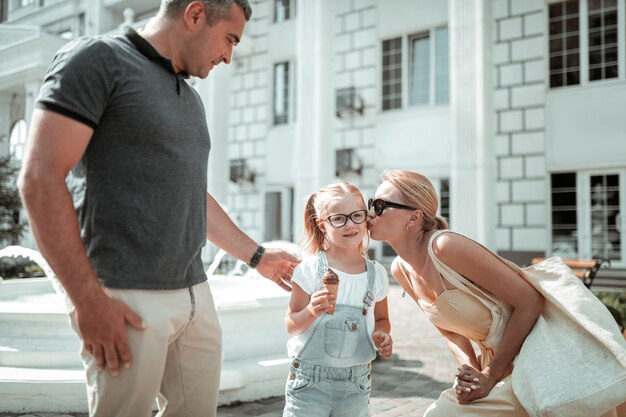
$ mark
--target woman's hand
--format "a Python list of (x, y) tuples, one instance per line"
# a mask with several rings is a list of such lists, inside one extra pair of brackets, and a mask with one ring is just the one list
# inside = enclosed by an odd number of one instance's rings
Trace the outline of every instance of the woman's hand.
[(378, 348), (379, 355), (385, 359), (390, 359), (392, 354), (393, 341), (390, 334), (380, 331), (376, 331), (372, 334), (372, 338), (376, 347)]
[(323, 290), (316, 292), (311, 295), (309, 304), (307, 306), (308, 311), (315, 317), (319, 317), (328, 311), (334, 304), (335, 300), (335, 296), (330, 294), (329, 290)]
[(490, 375), (488, 371), (479, 372), (479, 371), (469, 365), (465, 364), (458, 368), (458, 372), (456, 375), (456, 389), (457, 399), (461, 404), (465, 403), (469, 403), (473, 401), (487, 396), (498, 381), (494, 376)]

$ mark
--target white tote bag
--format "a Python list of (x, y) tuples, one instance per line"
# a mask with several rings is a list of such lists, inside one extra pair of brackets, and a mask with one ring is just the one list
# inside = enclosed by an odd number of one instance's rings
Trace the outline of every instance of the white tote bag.
[(544, 309), (518, 354), (512, 376), (513, 389), (520, 402), (532, 417), (597, 417), (626, 401), (626, 343), (613, 318), (606, 308), (583, 284), (561, 258), (553, 257), (517, 272), (545, 297)]
[[(535, 325), (525, 340), (515, 361), (512, 376), (513, 389), (519, 401), (531, 417), (598, 417), (626, 401), (626, 344), (614, 319), (607, 309), (558, 256), (523, 269), (485, 248), (529, 283), (545, 297), (544, 308)], [(439, 260), (432, 249), (432, 243), (437, 234), (453, 232), (446, 230), (432, 234), (428, 248), (430, 256), (438, 270), (456, 287), (474, 296), (491, 310), (493, 321), (487, 340), (491, 346), (497, 346), (508, 323), (511, 308), (492, 295), (481, 290)]]

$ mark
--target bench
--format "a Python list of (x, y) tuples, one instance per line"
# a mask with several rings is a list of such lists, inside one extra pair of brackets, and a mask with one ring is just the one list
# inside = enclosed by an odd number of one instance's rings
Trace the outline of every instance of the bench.
[[(604, 259), (591, 259), (587, 260), (575, 259), (564, 259), (563, 261), (570, 267), (578, 278), (581, 279), (584, 284), (587, 288), (590, 288), (597, 273), (601, 267), (610, 268), (610, 260)], [(547, 259), (545, 258), (533, 258), (531, 262), (533, 265)]]

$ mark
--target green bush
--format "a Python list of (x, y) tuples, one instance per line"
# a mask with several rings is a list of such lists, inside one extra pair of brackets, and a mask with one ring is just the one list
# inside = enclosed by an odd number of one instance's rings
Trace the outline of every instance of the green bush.
[(626, 291), (617, 292), (599, 291), (594, 291), (595, 295), (599, 298), (602, 303), (608, 306), (615, 308), (621, 315), (623, 320), (626, 321)]

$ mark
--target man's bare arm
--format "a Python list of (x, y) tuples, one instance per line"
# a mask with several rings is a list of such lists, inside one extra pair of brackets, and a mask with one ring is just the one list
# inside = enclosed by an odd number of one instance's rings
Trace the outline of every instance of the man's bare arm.
[[(86, 349), (94, 354), (99, 368), (107, 366), (114, 375), (118, 372), (120, 360), (126, 367), (130, 366), (131, 356), (126, 342), (125, 322), (142, 329), (142, 321), (126, 306), (106, 296), (88, 259), (80, 235), (79, 227), (71, 196), (65, 182), (67, 174), (83, 155), (93, 133), (91, 128), (70, 118), (49, 111), (35, 110), (31, 123), (24, 159), (18, 182), (19, 189), (29, 217), (29, 222), (39, 247), (76, 308), (76, 320)], [(101, 320), (108, 316), (113, 320)]]
[[(207, 193), (207, 239), (242, 261), (249, 262), (259, 245), (233, 223), (231, 219), (213, 197)], [(290, 291), (290, 282), (293, 271), (299, 260), (293, 256), (281, 250), (267, 248), (256, 269), (263, 276), (273, 281), (284, 289)]]

